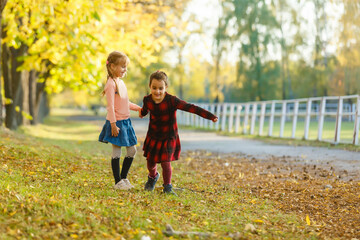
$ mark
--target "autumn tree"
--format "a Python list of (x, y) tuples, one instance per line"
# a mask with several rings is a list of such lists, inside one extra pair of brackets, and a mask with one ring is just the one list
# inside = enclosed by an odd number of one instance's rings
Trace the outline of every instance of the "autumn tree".
[(11, 74), (4, 71), (3, 75), (5, 84), (6, 112), (6, 126), (13, 129), (22, 124), (25, 116), (36, 120), (41, 98), (46, 93), (50, 94), (60, 92), (68, 88), (75, 90), (85, 90), (92, 94), (98, 94), (106, 81), (105, 60), (108, 53), (114, 50), (124, 51), (131, 59), (129, 74), (136, 77), (128, 84), (129, 92), (135, 95), (137, 87), (136, 81), (145, 77), (138, 73), (146, 66), (153, 62), (157, 62), (159, 57), (153, 52), (159, 52), (162, 48), (164, 37), (157, 35), (160, 30), (158, 13), (167, 9), (176, 8), (180, 11), (182, 4), (159, 1), (85, 1), (79, 0), (69, 1), (49, 0), (44, 4), (39, 4), (22, 0), (16, 0), (9, 2), (4, 11), (5, 34), (3, 38), (3, 52), (2, 63)]
[[(0, 64), (0, 126), (4, 125), (3, 124), (3, 112), (2, 91), (2, 83), (1, 79), (2, 71), (1, 62)], [(7, 0), (0, 0), (0, 38), (1, 40), (2, 32), (2, 14), (4, 9), (7, 2)], [(2, 56), (2, 52), (1, 43), (0, 46), (0, 56)]]
[(271, 33), (273, 29), (277, 27), (277, 22), (266, 1), (245, 0), (243, 1), (225, 0), (222, 5), (224, 11), (225, 17), (234, 24), (228, 26), (233, 26), (232, 29), (227, 29), (227, 38), (239, 45), (236, 50), (238, 51), (237, 74), (237, 80), (243, 79), (244, 81), (241, 94), (243, 95), (244, 100), (264, 100), (266, 92), (269, 91), (269, 83), (263, 73), (264, 66), (269, 57), (269, 53), (268, 49), (269, 45), (276, 41)]

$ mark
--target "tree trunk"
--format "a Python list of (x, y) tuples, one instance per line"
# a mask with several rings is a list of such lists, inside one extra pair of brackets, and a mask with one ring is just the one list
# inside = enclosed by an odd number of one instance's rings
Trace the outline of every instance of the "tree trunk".
[(38, 113), (36, 110), (36, 92), (37, 78), (37, 74), (35, 70), (31, 70), (29, 74), (29, 113), (32, 117), (31, 121), (30, 119), (30, 124), (32, 125), (36, 125), (38, 122), (38, 118), (37, 120), (38, 114)]
[[(35, 110), (37, 118), (36, 119), (37, 123), (41, 122), (42, 123), (43, 122), (43, 118), (47, 116), (49, 112), (49, 108), (47, 99), (47, 95), (45, 91), (44, 92), (46, 81), (43, 82), (40, 82), (36, 83), (36, 89)], [(45, 80), (46, 78), (48, 76), (45, 76)]]
[[(21, 85), (22, 91), (20, 103), (21, 117), (19, 124), (20, 125), (28, 125), (30, 124), (30, 120), (29, 117), (26, 116), (29, 115), (29, 71), (22, 71), (21, 74)], [(26, 113), (26, 115), (23, 115), (23, 113)]]
[(19, 71), (16, 69), (22, 65), (22, 61), (17, 59), (21, 56), (24, 56), (27, 47), (25, 45), (21, 45), (20, 48), (16, 49), (12, 47), (10, 48), (11, 58), (11, 80), (12, 100), (13, 100), (12, 104), (11, 104), (15, 111), (14, 117), (15, 117), (17, 123), (15, 127), (16, 129), (18, 126), (23, 124), (23, 118), (22, 114), (23, 108), (24, 90), (22, 86), (26, 84), (26, 82), (23, 78), (28, 79), (28, 74), (23, 71)]
[(38, 110), (39, 108), (38, 115), (38, 121), (42, 123), (43, 123), (44, 118), (49, 115), (50, 111), (48, 99), (46, 91), (42, 91), (41, 96), (40, 94), (39, 105)]
[[(2, 87), (1, 76), (3, 75), (2, 68), (2, 63), (0, 63), (0, 128), (3, 124), (4, 120), (3, 108), (2, 95)], [(2, 19), (2, 13), (4, 9), (7, 2), (7, 0), (0, 0), (0, 42), (1, 40), (3, 35), (2, 32), (2, 23), (1, 25)], [(1, 41), (0, 44), (0, 56), (2, 56), (2, 50)]]
[[(10, 51), (5, 42), (2, 46), (2, 67), (3, 71), (4, 87), (5, 98), (12, 101), (13, 97), (12, 84), (10, 73)], [(13, 101), (10, 103), (6, 103), (5, 106), (6, 113), (5, 118), (5, 126), (8, 128), (12, 129), (16, 129), (17, 125), (16, 121), (15, 120), (15, 108), (13, 105)]]

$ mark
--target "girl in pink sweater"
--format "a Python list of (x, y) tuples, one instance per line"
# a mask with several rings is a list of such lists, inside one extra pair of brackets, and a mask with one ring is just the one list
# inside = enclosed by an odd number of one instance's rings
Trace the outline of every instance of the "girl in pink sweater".
[[(141, 107), (129, 101), (127, 89), (122, 79), (126, 74), (129, 62), (129, 58), (122, 52), (115, 51), (110, 53), (107, 59), (106, 64), (108, 76), (103, 95), (106, 95), (107, 103), (107, 112), (106, 121), (99, 136), (99, 141), (106, 143), (110, 142), (112, 145), (112, 158), (111, 162), (112, 170), (115, 181), (114, 189), (127, 190), (133, 188), (128, 179), (127, 180), (127, 175), (130, 168), (136, 152), (137, 139), (130, 119), (130, 110), (136, 111), (140, 111)], [(123, 162), (122, 168), (120, 174), (120, 167), (121, 147), (126, 147), (127, 152)]]

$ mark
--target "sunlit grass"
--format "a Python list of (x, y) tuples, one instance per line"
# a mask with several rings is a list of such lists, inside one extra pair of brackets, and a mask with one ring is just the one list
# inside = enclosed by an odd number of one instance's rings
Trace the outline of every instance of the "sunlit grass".
[[(284, 213), (274, 208), (272, 203), (267, 200), (256, 198), (249, 193), (228, 183), (201, 177), (199, 170), (190, 168), (185, 158), (173, 164), (173, 185), (184, 190), (178, 190), (179, 197), (162, 195), (161, 178), (154, 192), (144, 192), (143, 187), (147, 177), (146, 161), (141, 155), (141, 148), (129, 173), (129, 179), (136, 188), (125, 193), (113, 190), (113, 180), (110, 165), (110, 145), (97, 142), (100, 126), (92, 123), (82, 122), (70, 122), (60, 114), (56, 114), (43, 124), (33, 127), (24, 127), (17, 133), (5, 131), (1, 132), (0, 145), (1, 160), (0, 199), (0, 238), (78, 238), (113, 239), (123, 237), (127, 239), (139, 239), (144, 235), (149, 235), (153, 239), (165, 239), (162, 232), (167, 224), (171, 224), (175, 230), (206, 232), (211, 233), (213, 239), (226, 239), (230, 233), (240, 232), (244, 238), (312, 238), (313, 234), (312, 230), (303, 231), (306, 225), (294, 215)], [(244, 226), (249, 223), (256, 226), (256, 232), (246, 231)], [(272, 224), (266, 225), (258, 219), (271, 219)]]

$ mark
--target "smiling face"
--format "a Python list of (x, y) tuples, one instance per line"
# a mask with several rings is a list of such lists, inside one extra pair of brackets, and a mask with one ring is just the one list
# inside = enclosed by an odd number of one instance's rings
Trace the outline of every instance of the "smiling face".
[(163, 80), (159, 80), (155, 78), (151, 80), (150, 89), (153, 101), (156, 103), (161, 103), (165, 96), (165, 92), (167, 88), (167, 87), (164, 81)]
[(127, 62), (125, 61), (118, 61), (118, 63), (116, 64), (111, 64), (111, 71), (114, 77), (116, 77), (123, 78), (125, 75), (127, 71)]

